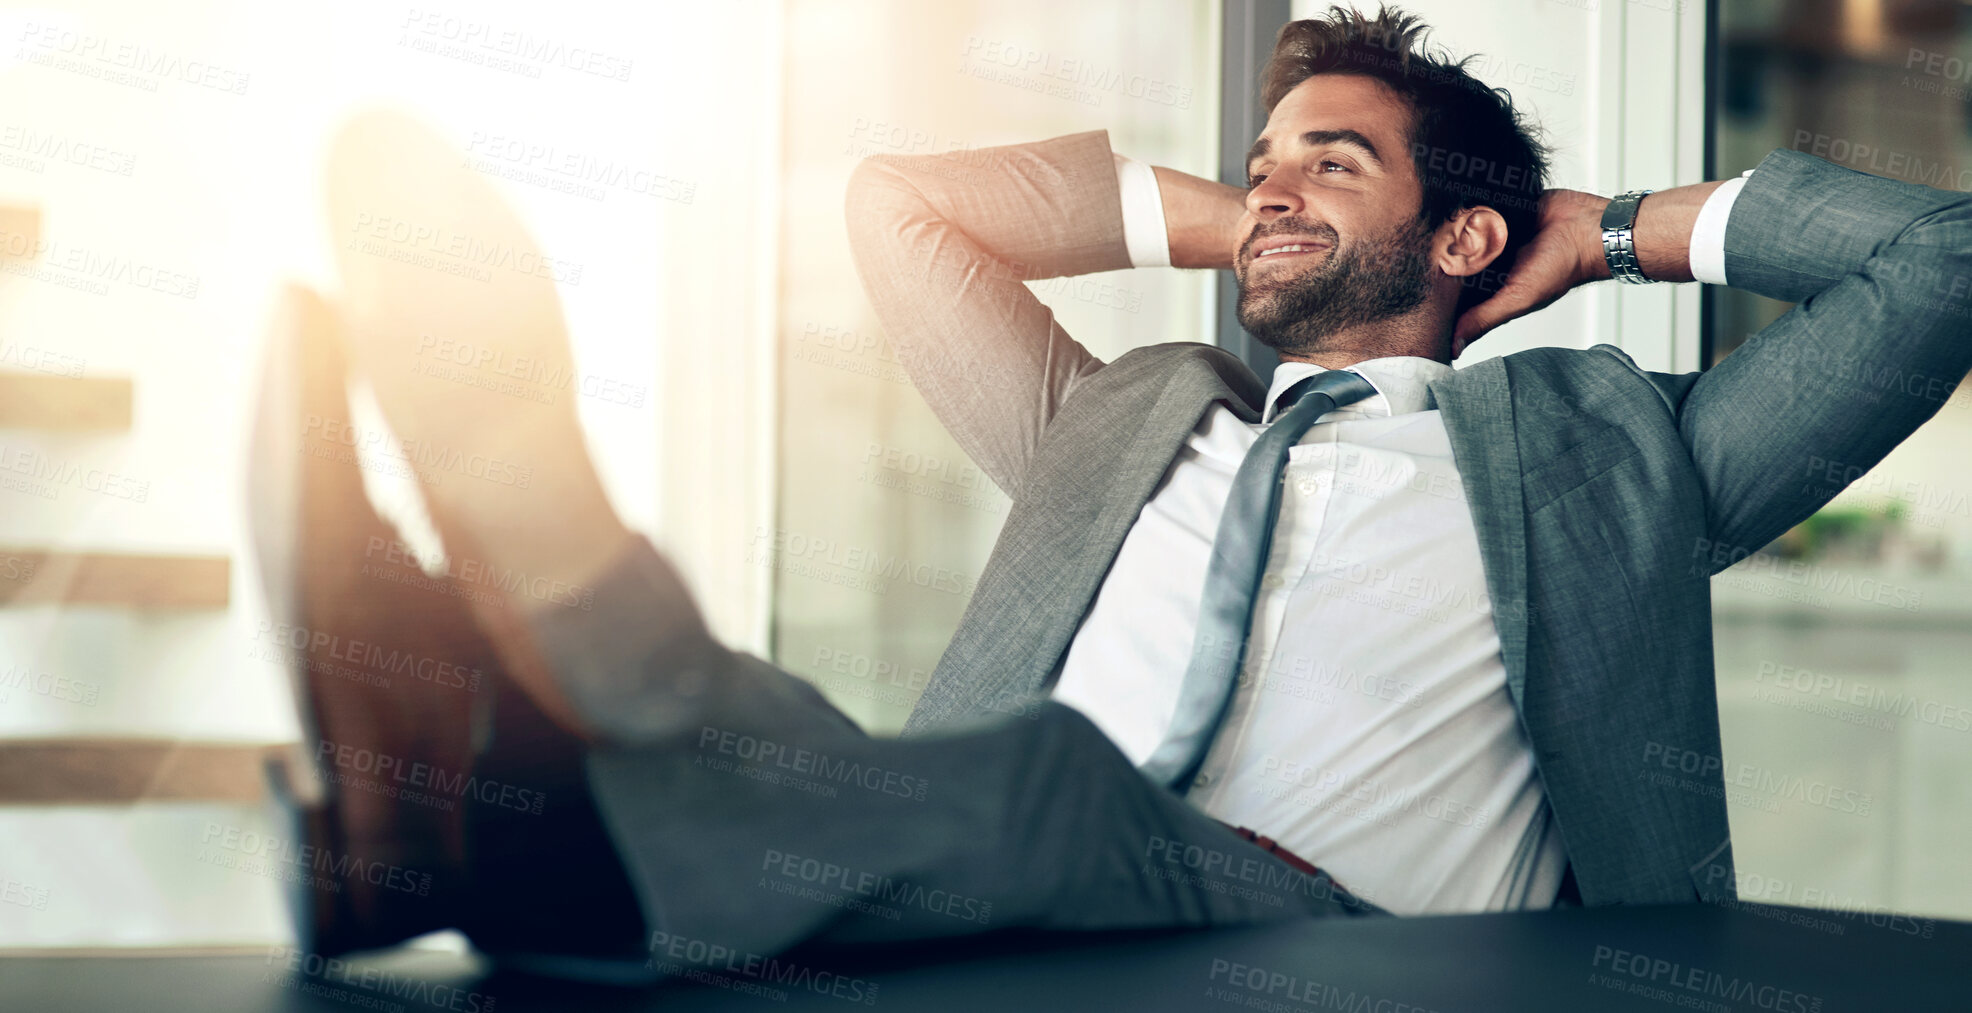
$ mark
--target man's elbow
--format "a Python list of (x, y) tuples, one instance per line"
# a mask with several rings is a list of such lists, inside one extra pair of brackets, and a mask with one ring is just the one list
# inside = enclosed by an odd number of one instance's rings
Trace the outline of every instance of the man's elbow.
[(880, 247), (900, 236), (906, 223), (927, 213), (927, 203), (914, 185), (881, 155), (869, 155), (860, 160), (850, 175), (845, 194), (844, 214), (852, 253), (860, 262)]
[(1972, 203), (1929, 217), (1879, 253), (1872, 273), (1885, 288), (1887, 313), (1925, 318), (1939, 316), (1950, 319), (1951, 330), (1962, 336), (1965, 324), (1972, 319)]
[(878, 155), (867, 155), (859, 160), (850, 174), (846, 189), (846, 213), (853, 222), (859, 210), (883, 190), (895, 186), (891, 180), (894, 171), (881, 162)]

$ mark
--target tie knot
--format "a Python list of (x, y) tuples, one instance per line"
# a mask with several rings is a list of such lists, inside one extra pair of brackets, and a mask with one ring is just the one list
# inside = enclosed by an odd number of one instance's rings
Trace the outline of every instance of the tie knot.
[(1339, 408), (1376, 394), (1375, 388), (1359, 375), (1348, 370), (1327, 370), (1304, 378), (1289, 387), (1274, 404), (1276, 421), (1313, 392), (1325, 393)]

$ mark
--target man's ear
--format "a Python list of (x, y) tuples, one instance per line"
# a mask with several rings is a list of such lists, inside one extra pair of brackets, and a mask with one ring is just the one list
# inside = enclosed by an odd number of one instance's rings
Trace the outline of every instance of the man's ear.
[(1464, 278), (1477, 275), (1498, 259), (1507, 242), (1508, 229), (1503, 217), (1490, 207), (1480, 205), (1459, 210), (1439, 228), (1433, 247), (1433, 263), (1447, 275)]

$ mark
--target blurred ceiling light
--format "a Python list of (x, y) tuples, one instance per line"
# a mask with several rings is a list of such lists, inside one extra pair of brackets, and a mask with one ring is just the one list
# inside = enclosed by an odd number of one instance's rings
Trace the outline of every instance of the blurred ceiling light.
[(1848, 51), (1861, 54), (1871, 54), (1881, 52), (1886, 44), (1886, 31), (1883, 0), (1843, 0), (1843, 13), (1842, 36), (1844, 47)]

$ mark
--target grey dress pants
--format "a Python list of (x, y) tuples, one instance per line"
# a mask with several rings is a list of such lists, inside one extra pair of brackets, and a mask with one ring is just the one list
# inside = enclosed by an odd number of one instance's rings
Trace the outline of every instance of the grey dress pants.
[(550, 800), (540, 816), (476, 806), (475, 853), (485, 910), (468, 930), (480, 948), (541, 969), (608, 978), (618, 971), (733, 966), (805, 943), (854, 944), (950, 937), (1001, 929), (1112, 930), (1248, 924), (1294, 918), (1384, 913), (1320, 876), (1302, 874), (1149, 780), (1082, 714), (1049, 700), (934, 737), (870, 738), (805, 682), (753, 656), (729, 651), (711, 639), (675, 570), (639, 537), (587, 594), (589, 606), (546, 607), (529, 617), (536, 644), (572, 700), (608, 743), (586, 747), (555, 729), (508, 686), (479, 774), (544, 791)]

